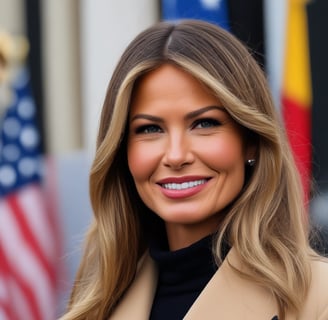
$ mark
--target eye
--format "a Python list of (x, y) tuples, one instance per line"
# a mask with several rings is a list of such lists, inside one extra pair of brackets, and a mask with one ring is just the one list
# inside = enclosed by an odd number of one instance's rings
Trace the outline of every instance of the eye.
[(221, 125), (221, 122), (215, 119), (211, 118), (206, 118), (202, 119), (199, 119), (194, 122), (192, 128), (194, 129), (198, 129), (207, 128), (216, 127)]
[(139, 127), (136, 128), (135, 133), (138, 134), (147, 134), (158, 133), (162, 132), (162, 129), (157, 125), (150, 124), (148, 125), (143, 125)]

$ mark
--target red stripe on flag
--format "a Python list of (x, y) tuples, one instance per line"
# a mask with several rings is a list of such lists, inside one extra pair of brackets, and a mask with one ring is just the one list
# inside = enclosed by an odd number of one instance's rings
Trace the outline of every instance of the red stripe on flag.
[(309, 195), (310, 187), (311, 165), (312, 158), (311, 141), (311, 110), (308, 106), (304, 106), (283, 95), (282, 101), (283, 105), (282, 111), (287, 134), (294, 156), (298, 168), (301, 176), (305, 194), (307, 196)]
[[(49, 320), (54, 319), (55, 313), (55, 299), (57, 286), (56, 279), (57, 274), (56, 255), (57, 253), (51, 245), (55, 239), (51, 227), (47, 218), (48, 214), (42, 198), (42, 192), (38, 186), (32, 184), (0, 200), (0, 245), (1, 257), (0, 276), (0, 283), (5, 289), (3, 304), (7, 314), (11, 313), (9, 320), (23, 319), (30, 320)], [(0, 307), (2, 302), (0, 298)]]
[[(8, 263), (9, 269), (10, 269), (10, 273), (9, 277), (14, 281), (23, 295), (25, 299), (23, 299), (27, 302), (29, 309), (30, 307), (30, 315), (25, 315), (26, 319), (41, 320), (43, 319), (39, 305), (39, 303), (34, 290), (31, 287), (23, 278), (20, 273), (16, 271), (15, 266)], [(18, 312), (17, 308), (19, 307), (13, 302), (11, 307), (13, 312)], [(17, 318), (20, 315), (16, 315)]]
[[(27, 245), (31, 247), (32, 251), (34, 252), (43, 268), (47, 274), (50, 280), (53, 287), (55, 287), (56, 283), (56, 276), (54, 271), (53, 262), (48, 260), (46, 256), (32, 231), (29, 226), (27, 220), (29, 213), (24, 212), (24, 208), (21, 207), (15, 194), (7, 196), (7, 203), (11, 209), (12, 213), (16, 219), (16, 223), (19, 225), (20, 231), (25, 239)], [(49, 230), (51, 228), (45, 228)]]
[(2, 317), (0, 315), (0, 320), (3, 316), (5, 320), (20, 320), (14, 315), (14, 310), (11, 305), (12, 298), (10, 294), (10, 288), (8, 287), (6, 279), (10, 278), (10, 271), (6, 257), (2, 247), (1, 241), (0, 243), (0, 281), (1, 285), (0, 304), (0, 312), (2, 312)]
[(0, 310), (4, 313), (5, 317), (4, 320), (18, 320), (22, 319), (22, 314), (20, 308), (17, 303), (15, 294), (13, 291), (12, 284), (15, 283), (18, 288), (26, 301), (29, 309), (25, 311), (24, 315), (24, 319), (34, 319), (32, 320), (43, 319), (38, 308), (38, 303), (36, 298), (33, 293), (33, 290), (28, 285), (15, 270), (15, 266), (11, 265), (7, 258), (7, 257), (0, 242), (0, 271), (2, 278), (1, 283), (3, 294), (0, 300)]

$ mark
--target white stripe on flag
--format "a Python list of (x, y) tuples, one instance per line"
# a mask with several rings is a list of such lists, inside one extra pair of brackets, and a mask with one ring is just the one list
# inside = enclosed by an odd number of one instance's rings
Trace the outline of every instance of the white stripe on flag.
[(10, 320), (4, 312), (4, 310), (3, 312), (0, 308), (0, 320)]
[(42, 320), (52, 319), (55, 299), (53, 293), (54, 290), (51, 285), (49, 277), (42, 268), (36, 255), (26, 243), (20, 232), (19, 227), (9, 207), (4, 200), (0, 206), (1, 217), (0, 230), (1, 237), (4, 244), (3, 250), (7, 257), (11, 267), (16, 271), (33, 292), (38, 303), (42, 317)]
[(44, 204), (44, 200), (42, 198), (40, 189), (36, 186), (31, 186), (21, 189), (18, 201), (21, 207), (26, 215), (28, 224), (33, 233), (36, 238), (38, 243), (42, 249), (43, 254), (46, 256), (49, 262), (53, 262), (56, 252), (54, 237), (54, 231), (49, 222), (47, 215), (47, 211)]
[[(2, 308), (6, 308), (4, 307), (8, 304), (9, 298), (9, 296), (6, 279), (3, 276), (0, 270), (0, 320), (10, 320), (8, 316)], [(1, 264), (1, 260), (0, 262)]]
[(33, 314), (30, 306), (24, 294), (21, 289), (17, 284), (17, 280), (15, 279), (9, 279), (8, 281), (8, 285), (10, 288), (11, 295), (15, 298), (12, 301), (12, 305), (17, 319), (32, 320), (36, 319), (35, 318)]

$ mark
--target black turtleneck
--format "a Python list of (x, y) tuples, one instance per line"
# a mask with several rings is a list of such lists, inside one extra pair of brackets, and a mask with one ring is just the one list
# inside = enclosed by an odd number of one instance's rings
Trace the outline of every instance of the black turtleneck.
[(207, 236), (188, 247), (175, 251), (169, 251), (167, 243), (152, 243), (150, 247), (150, 255), (158, 266), (159, 274), (157, 289), (154, 299), (150, 317), (151, 320), (173, 319), (181, 320), (214, 274), (217, 269), (212, 253), (212, 236)]
[[(159, 237), (162, 241), (152, 242), (150, 246), (150, 255), (157, 265), (159, 272), (158, 283), (149, 320), (181, 320), (186, 314), (206, 285), (217, 270), (212, 253), (212, 235), (202, 239), (188, 247), (174, 251), (169, 251), (168, 245), (165, 237)], [(224, 242), (222, 248), (222, 256), (225, 257), (230, 249), (229, 245)], [(271, 320), (278, 320), (278, 316), (274, 316)]]

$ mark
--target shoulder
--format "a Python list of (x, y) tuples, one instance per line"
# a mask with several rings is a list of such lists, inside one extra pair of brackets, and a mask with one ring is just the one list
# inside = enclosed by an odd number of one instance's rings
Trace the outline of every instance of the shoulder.
[(324, 289), (323, 290), (322, 294), (326, 293), (327, 298), (328, 296), (328, 258), (317, 256), (319, 257), (315, 257), (311, 258), (311, 270), (312, 274), (311, 287), (315, 287), (318, 290)]
[(312, 315), (315, 313), (318, 317), (315, 319), (324, 320), (328, 319), (328, 259), (323, 257), (313, 257), (311, 260), (311, 266), (312, 276), (310, 288), (307, 300), (307, 305), (311, 307), (312, 311)]

